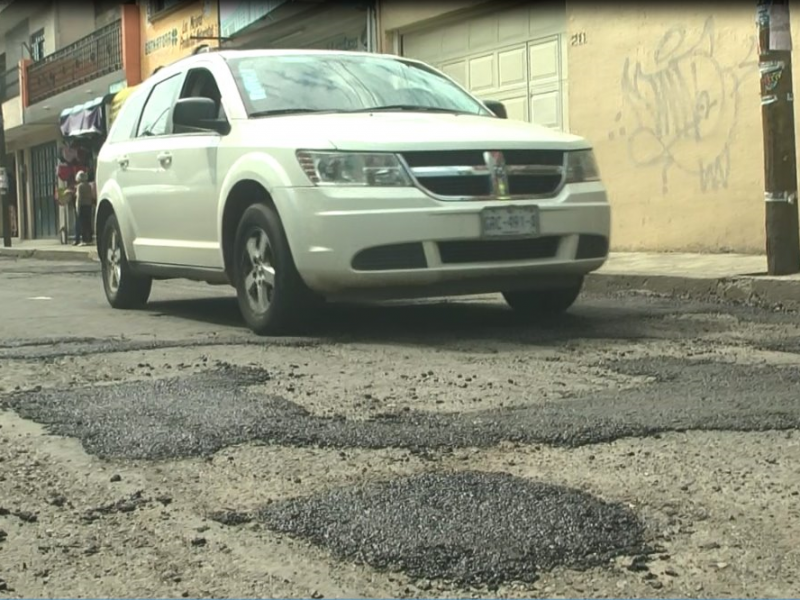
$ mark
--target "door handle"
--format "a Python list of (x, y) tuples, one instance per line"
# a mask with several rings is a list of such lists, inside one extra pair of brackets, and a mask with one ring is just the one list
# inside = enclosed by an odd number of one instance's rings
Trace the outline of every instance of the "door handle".
[(126, 156), (122, 156), (117, 159), (118, 164), (122, 169), (126, 169), (129, 165), (129, 158)]
[(157, 155), (158, 162), (165, 166), (170, 166), (172, 159), (172, 155), (168, 152), (164, 152)]

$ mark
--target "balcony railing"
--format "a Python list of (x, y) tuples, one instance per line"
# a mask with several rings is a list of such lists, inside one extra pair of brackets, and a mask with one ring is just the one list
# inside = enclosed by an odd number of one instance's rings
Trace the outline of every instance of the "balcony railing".
[(27, 68), (28, 90), (28, 104), (34, 104), (68, 90), (123, 68), (121, 20), (118, 20), (32, 64)]
[(1, 74), (2, 80), (0, 83), (0, 102), (3, 102), (19, 96), (20, 92), (19, 75), (19, 67), (15, 67)]

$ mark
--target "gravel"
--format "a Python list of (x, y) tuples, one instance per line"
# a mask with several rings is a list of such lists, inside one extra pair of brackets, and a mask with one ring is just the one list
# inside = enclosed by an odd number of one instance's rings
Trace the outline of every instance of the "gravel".
[(541, 571), (561, 566), (581, 569), (606, 565), (616, 556), (648, 553), (644, 526), (629, 509), (574, 489), (532, 481), (497, 473), (469, 471), (453, 473), (430, 473), (374, 484), (323, 492), (310, 497), (270, 504), (257, 514), (269, 529), (304, 539), (324, 547), (339, 558), (387, 570), (399, 570), (416, 579), (445, 579), (463, 586), (485, 586), (493, 588), (508, 582), (534, 582)]
[[(235, 334), (221, 337), (174, 341), (168, 340), (128, 340), (121, 338), (100, 339), (90, 338), (75, 338), (59, 339), (47, 338), (43, 340), (0, 340), (0, 360), (25, 361), (34, 360), (49, 361), (66, 357), (78, 357), (102, 355), (112, 353), (196, 348), (201, 347), (248, 346), (258, 348), (264, 344), (251, 336)], [(272, 346), (299, 348), (310, 348), (320, 345), (316, 340), (286, 337), (277, 339), (270, 342)]]
[(505, 597), (797, 597), (800, 437), (784, 430), (797, 428), (797, 315), (628, 295), (582, 298), (569, 316), (523, 327), (497, 298), (378, 308), (338, 307), (314, 339), (266, 340), (251, 336), (241, 322), (231, 291), (183, 282), (158, 282), (151, 304), (143, 311), (112, 311), (99, 287), (59, 266), (24, 277), (0, 266), (0, 298), (6, 319), (0, 351), (0, 402), (17, 411), (0, 411), (0, 531), (2, 597), (124, 597), (134, 581), (140, 597)]
[(672, 431), (751, 431), (800, 429), (800, 370), (795, 366), (757, 365), (664, 358), (616, 360), (612, 366), (621, 373), (650, 376), (654, 382), (641, 389), (589, 392), (563, 402), (531, 402), (530, 406), (453, 414), (401, 410), (364, 421), (312, 415), (306, 409), (282, 397), (259, 394), (249, 388), (269, 380), (272, 375), (265, 369), (227, 366), (187, 376), (69, 389), (46, 388), (10, 394), (1, 401), (25, 418), (47, 425), (53, 434), (79, 438), (88, 452), (105, 458), (162, 459), (209, 455), (223, 448), (250, 441), (281, 445), (350, 448), (405, 448), (417, 451), (471, 447), (488, 447), (507, 442), (575, 447), (609, 442), (626, 437), (644, 437)]

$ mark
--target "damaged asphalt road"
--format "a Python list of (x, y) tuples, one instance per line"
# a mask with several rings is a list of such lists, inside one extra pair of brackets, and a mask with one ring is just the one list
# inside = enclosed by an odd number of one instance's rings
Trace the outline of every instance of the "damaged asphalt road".
[(124, 312), (107, 309), (93, 265), (0, 260), (0, 300), (6, 315), (0, 346), (0, 598), (41, 596), (238, 597), (553, 597), (793, 597), (800, 594), (798, 539), (800, 532), (800, 355), (796, 347), (800, 323), (794, 314), (628, 295), (587, 297), (565, 318), (546, 324), (520, 326), (496, 297), (373, 307), (334, 307), (314, 338), (259, 340), (244, 331), (229, 290), (182, 282), (158, 282), (147, 311)]
[(346, 448), (404, 448), (416, 451), (475, 447), (484, 448), (507, 442), (574, 447), (674, 431), (698, 430), (739, 431), (791, 430), (800, 428), (800, 371), (796, 367), (726, 364), (707, 361), (649, 360), (615, 361), (612, 368), (651, 378), (655, 381), (627, 391), (594, 391), (575, 395), (568, 401), (540, 403), (533, 390), (526, 390), (529, 407), (450, 414), (403, 411), (382, 414), (368, 420), (313, 416), (301, 406), (279, 396), (259, 394), (249, 387), (271, 381), (269, 371), (249, 368), (222, 368), (177, 378), (148, 380), (62, 390), (48, 389), (14, 395), (0, 401), (22, 417), (48, 426), (50, 433), (80, 439), (87, 451), (103, 458), (155, 460), (209, 455), (224, 448), (250, 441), (280, 445)]

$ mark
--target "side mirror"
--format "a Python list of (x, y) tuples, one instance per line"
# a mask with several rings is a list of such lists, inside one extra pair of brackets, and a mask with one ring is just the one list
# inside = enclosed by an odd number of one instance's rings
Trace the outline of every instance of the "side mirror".
[(182, 98), (175, 103), (172, 116), (173, 126), (176, 131), (186, 130), (193, 131), (214, 131), (223, 135), (230, 131), (230, 127), (227, 121), (218, 117), (219, 113), (218, 105), (211, 98), (199, 97)]
[(502, 102), (494, 100), (485, 100), (484, 103), (486, 107), (490, 110), (499, 118), (503, 119), (507, 119), (508, 117), (506, 108)]

